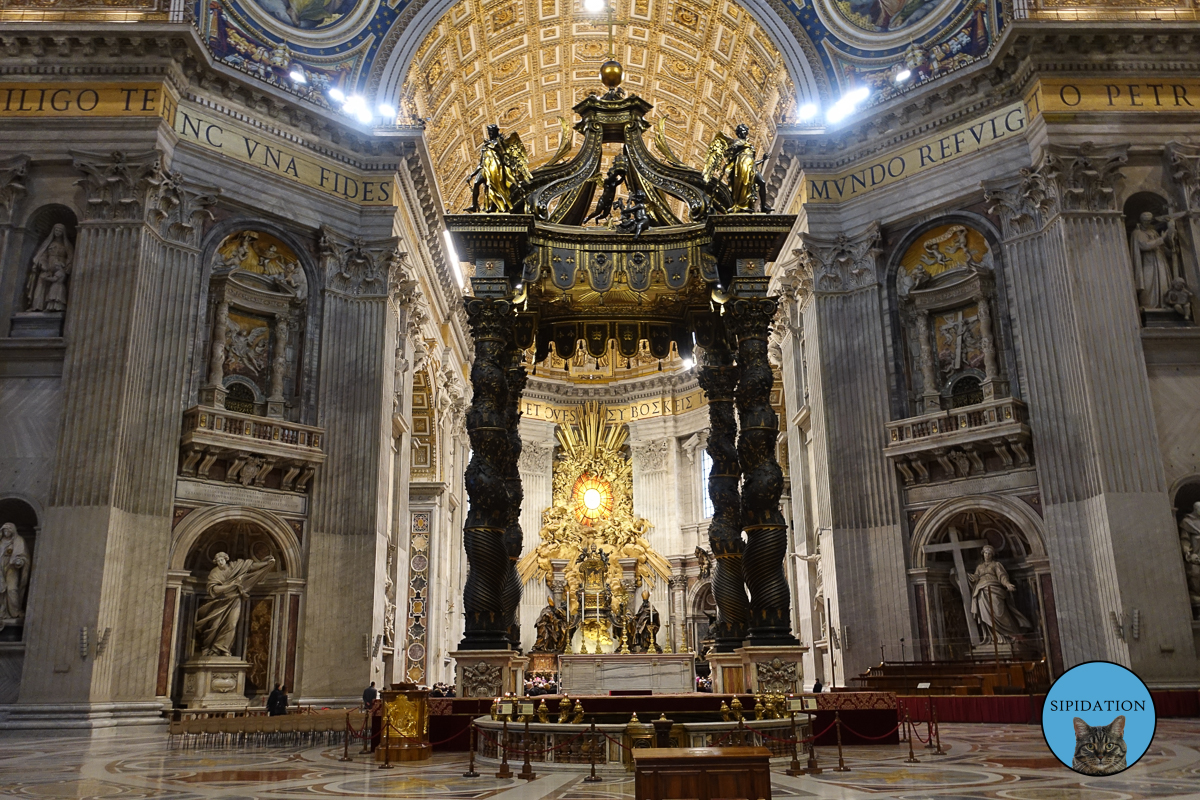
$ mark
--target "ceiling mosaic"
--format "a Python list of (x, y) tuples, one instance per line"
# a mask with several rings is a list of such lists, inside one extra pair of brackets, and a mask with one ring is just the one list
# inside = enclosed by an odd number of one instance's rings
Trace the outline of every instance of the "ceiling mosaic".
[[(585, 19), (580, 0), (297, 0), (193, 0), (196, 23), (218, 60), (326, 105), (340, 106), (328, 96), (361, 96), (373, 110), (379, 104), (395, 106), (417, 49), (457, 48), (456, 63), (492, 71), (516, 58), (522, 71), (494, 77), (506, 92), (523, 76), (529, 84), (528, 114), (538, 114), (535, 82), (558, 79), (557, 92), (571, 92), (597, 59), (592, 52), (605, 35), (595, 16)], [(656, 104), (665, 101), (651, 90), (676, 91), (695, 77), (687, 99), (699, 109), (715, 95), (704, 96), (707, 88), (734, 93), (759, 79), (757, 73), (726, 75), (729, 45), (756, 51), (763, 74), (774, 81), (775, 55), (783, 53), (795, 100), (784, 108), (816, 100), (828, 105), (851, 86), (871, 86), (876, 98), (893, 94), (967, 64), (988, 52), (1003, 22), (1002, 0), (746, 0), (745, 8), (724, 0), (614, 0), (618, 38), (632, 60), (643, 49), (645, 61), (625, 64), (644, 83), (628, 86)], [(763, 101), (731, 96), (729, 109), (754, 106)], [(468, 38), (454, 44), (442, 41), (448, 27)], [(675, 129), (669, 133), (685, 152), (681, 133)], [(496, 85), (490, 77), (476, 84), (479, 90)], [(542, 52), (554, 50), (557, 64)]]

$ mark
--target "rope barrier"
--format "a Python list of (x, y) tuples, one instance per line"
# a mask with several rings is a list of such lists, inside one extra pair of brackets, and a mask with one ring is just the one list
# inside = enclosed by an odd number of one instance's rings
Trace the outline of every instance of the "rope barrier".
[(601, 735), (602, 735), (611, 742), (612, 742), (618, 745), (623, 749), (629, 752), (632, 752), (632, 748), (626, 745), (622, 742), (608, 735), (606, 732), (600, 731)]
[(892, 729), (880, 736), (873, 737), (863, 735), (851, 729), (843, 721), (842, 727), (850, 733), (862, 739), (869, 741), (877, 741), (885, 738), (898, 731), (900, 727), (899, 723)]
[[(523, 750), (515, 748), (510, 745), (506, 746), (499, 741), (499, 737), (494, 737), (486, 730), (482, 728), (478, 728), (479, 732), (499, 748), (509, 753), (537, 755), (556, 751), (574, 742), (589, 732), (585, 730), (579, 733), (567, 740), (549, 748)], [(547, 734), (541, 732), (534, 732), (539, 733)]]
[(928, 745), (930, 741), (928, 737), (923, 739), (920, 735), (918, 728), (920, 722), (910, 723), (910, 733), (914, 734), (921, 743)]
[[(814, 734), (806, 738), (796, 739), (787, 738), (783, 739), (771, 736), (762, 731), (751, 728), (746, 728), (746, 730), (772, 741), (791, 744), (803, 744), (812, 742), (823, 736), (835, 727), (838, 722), (834, 721), (829, 724), (826, 729), (816, 734)], [(844, 722), (842, 727), (846, 727)], [(886, 735), (890, 735), (891, 731)]]

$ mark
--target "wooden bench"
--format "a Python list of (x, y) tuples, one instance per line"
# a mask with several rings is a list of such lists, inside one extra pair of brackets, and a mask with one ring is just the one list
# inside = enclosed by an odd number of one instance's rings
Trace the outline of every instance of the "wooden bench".
[(763, 747), (736, 747), (710, 748), (677, 748), (635, 749), (632, 755), (635, 768), (635, 800), (771, 800), (770, 751)]

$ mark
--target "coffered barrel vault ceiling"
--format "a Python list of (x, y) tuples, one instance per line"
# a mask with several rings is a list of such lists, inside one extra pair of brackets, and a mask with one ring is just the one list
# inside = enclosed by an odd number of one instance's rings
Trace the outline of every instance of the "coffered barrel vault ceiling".
[[(578, 120), (570, 109), (590, 93), (603, 94), (597, 71), (609, 54), (608, 27), (565, 0), (519, 0), (487, 4), (476, 0), (461, 0), (445, 14), (420, 45), (403, 86), (400, 107), (428, 119), (427, 138), (447, 208), (458, 211), (470, 202), (465, 179), (478, 162), (477, 149), (487, 123), (498, 122), (504, 131), (518, 131), (530, 154), (532, 165), (545, 161), (557, 150), (561, 131), (560, 118), (572, 125)], [(746, 10), (726, 0), (633, 0), (617, 22), (613, 48), (625, 69), (624, 89), (651, 100), (656, 106), (651, 119), (665, 117), (667, 139), (677, 154), (694, 165), (702, 164), (704, 149), (718, 130), (732, 131), (738, 123), (747, 123), (760, 147), (772, 140), (776, 121), (790, 111), (795, 95), (780, 54), (768, 36)]]
[[(724, 50), (729, 44), (716, 33), (734, 16), (746, 21), (730, 29), (738, 35), (739, 56), (756, 48), (785, 66), (792, 85), (789, 107), (812, 100), (829, 102), (850, 85), (870, 85), (879, 96), (898, 91), (890, 78), (904, 65), (912, 69), (911, 86), (967, 64), (988, 53), (1003, 21), (1001, 0), (743, 0), (736, 5), (709, 0), (613, 0), (627, 50), (646, 48), (646, 67), (631, 70), (644, 84), (632, 87), (641, 93), (658, 87), (678, 91), (689, 68), (729, 93), (758, 79), (754, 76), (724, 77)], [(436, 50), (438, 29), (475, 30), (456, 59), (466, 63), (471, 49), (487, 48), (478, 66), (484, 70), (517, 54), (528, 62), (527, 80), (545, 80), (553, 66), (542, 61), (544, 23), (559, 27), (550, 48), (559, 50), (562, 91), (576, 88), (575, 73), (595, 60), (577, 61), (579, 47), (602, 37), (602, 31), (584, 21), (581, 0), (192, 0), (197, 24), (216, 57), (259, 78), (323, 102), (330, 88), (364, 96), (367, 102), (396, 104), (419, 47), (432, 39)], [(653, 36), (670, 32), (683, 45), (673, 54), (680, 64), (674, 67)], [(309, 80), (300, 85), (288, 77), (299, 65)], [(702, 96), (693, 100), (699, 110), (708, 99)], [(699, 81), (693, 94), (706, 91)], [(695, 19), (696, 31), (683, 21)]]

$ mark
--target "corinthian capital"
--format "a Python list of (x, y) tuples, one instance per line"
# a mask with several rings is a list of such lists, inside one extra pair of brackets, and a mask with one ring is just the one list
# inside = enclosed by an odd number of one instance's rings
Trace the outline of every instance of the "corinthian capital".
[(86, 176), (75, 183), (83, 188), (86, 199), (84, 215), (88, 220), (127, 221), (142, 219), (148, 192), (155, 187), (161, 174), (161, 156), (155, 149), (131, 154), (115, 151), (111, 153), (100, 153), (84, 151), (69, 151), (73, 158), (73, 166)]
[(400, 241), (397, 237), (367, 241), (358, 237), (352, 239), (339, 235), (330, 228), (322, 227), (318, 246), (326, 276), (328, 288), (335, 293), (362, 298), (391, 298), (399, 304), (407, 303), (417, 284), (404, 268), (406, 253), (400, 249)]
[(1046, 145), (1039, 170), (1060, 211), (1116, 211), (1116, 187), (1123, 178), (1121, 168), (1126, 164), (1128, 146), (1098, 147), (1088, 141), (1078, 146)]
[(1171, 169), (1171, 175), (1183, 191), (1186, 207), (1190, 211), (1200, 211), (1200, 146), (1182, 144), (1175, 142), (1167, 143), (1166, 149)]
[(204, 221), (212, 218), (211, 207), (216, 204), (220, 189), (195, 185), (189, 182), (178, 171), (163, 174), (152, 181), (153, 187), (149, 197), (148, 217), (158, 224), (161, 234), (166, 238), (179, 243), (194, 246), (198, 245)]
[(11, 214), (16, 203), (26, 192), (24, 181), (28, 171), (29, 155), (19, 155), (6, 159), (0, 160), (0, 204), (7, 216)]
[(844, 293), (874, 286), (878, 283), (877, 260), (880, 253), (880, 229), (878, 223), (873, 223), (864, 230), (852, 236), (840, 234), (831, 239), (807, 233), (801, 233), (801, 248), (796, 251), (800, 274), (796, 276), (796, 284), (801, 291), (808, 290), (818, 295)]
[(1010, 238), (1034, 232), (1041, 229), (1047, 216), (1052, 213), (1055, 205), (1045, 178), (1040, 172), (1030, 168), (1022, 168), (1016, 181), (996, 181), (983, 183), (988, 211), (1000, 217), (1005, 237)]

